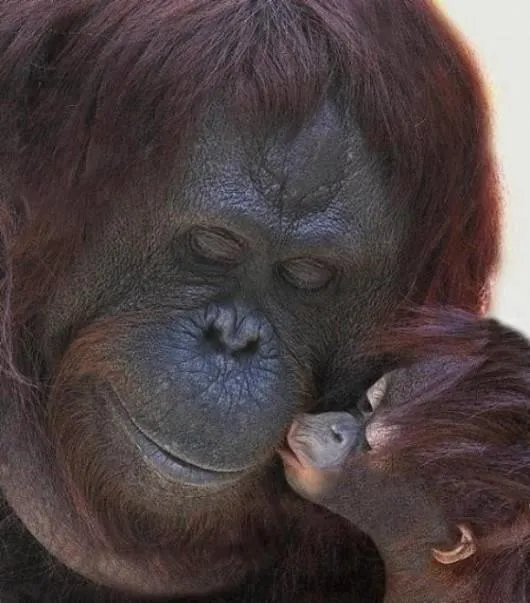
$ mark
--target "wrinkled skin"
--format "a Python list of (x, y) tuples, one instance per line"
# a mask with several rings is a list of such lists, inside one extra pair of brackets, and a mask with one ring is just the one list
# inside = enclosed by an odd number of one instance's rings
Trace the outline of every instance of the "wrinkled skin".
[[(325, 394), (326, 377), (341, 371), (334, 360), (390, 317), (400, 298), (398, 259), (407, 228), (407, 215), (392, 212), (382, 180), (355, 124), (340, 117), (334, 104), (328, 101), (294, 137), (283, 131), (262, 132), (213, 105), (203, 121), (183, 174), (163, 199), (152, 199), (143, 207), (129, 207), (124, 199), (99, 227), (87, 231), (83, 255), (72, 258), (70, 271), (59, 283), (41, 317), (40, 357), (48, 382), (44, 439), (21, 432), (15, 409), (7, 410), (9, 437), (2, 442), (7, 459), (2, 470), (2, 488), (11, 506), (40, 543), (66, 566), (92, 581), (136, 595), (206, 595), (243, 582), (258, 567), (267, 569), (277, 551), (287, 552), (286, 525), (295, 532), (311, 516), (312, 537), (330, 550), (344, 524), (294, 496), (282, 479), (275, 451), (296, 414), (310, 409), (341, 410), (343, 402)], [(344, 375), (344, 384), (355, 398), (377, 377), (378, 367), (357, 364)], [(211, 541), (225, 543), (226, 550), (213, 550)], [(9, 443), (28, 441), (24, 452)]]

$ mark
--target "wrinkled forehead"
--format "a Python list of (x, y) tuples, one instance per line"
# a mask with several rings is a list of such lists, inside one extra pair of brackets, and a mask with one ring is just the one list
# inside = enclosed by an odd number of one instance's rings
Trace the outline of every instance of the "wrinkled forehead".
[(380, 162), (368, 148), (360, 129), (352, 117), (344, 115), (332, 101), (326, 101), (303, 125), (296, 128), (263, 126), (246, 116), (231, 114), (220, 105), (213, 105), (208, 109), (200, 126), (192, 150), (187, 191), (191, 198), (207, 206), (215, 190), (215, 208), (248, 205), (255, 212), (282, 211), (282, 216), (294, 219), (312, 214), (320, 214), (323, 220), (328, 219), (340, 230), (340, 223), (347, 229), (362, 225), (367, 228), (381, 220), (390, 208), (389, 198), (383, 178)]

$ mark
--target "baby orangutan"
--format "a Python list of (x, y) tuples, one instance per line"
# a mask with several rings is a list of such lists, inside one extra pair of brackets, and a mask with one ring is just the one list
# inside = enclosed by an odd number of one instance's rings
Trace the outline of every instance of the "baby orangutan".
[[(425, 359), (414, 358), (410, 366), (389, 372), (366, 393), (375, 413), (365, 422), (358, 413), (336, 412), (298, 416), (287, 435), (287, 446), (281, 452), (287, 480), (300, 495), (349, 520), (372, 538), (385, 564), (386, 591), (384, 603), (526, 603), (530, 594), (530, 357), (528, 344), (521, 336), (492, 320), (479, 320), (460, 314), (440, 317), (437, 321), (404, 334), (403, 356), (409, 360), (421, 352)], [(474, 404), (481, 399), (481, 412), (474, 413)]]
[(329, 412), (317, 415), (301, 415), (293, 424), (288, 436), (289, 451), (282, 452), (288, 481), (293, 488), (304, 497), (324, 506), (355, 524), (373, 539), (385, 563), (387, 586), (385, 603), (422, 603), (455, 602), (452, 597), (444, 598), (448, 585), (443, 583), (443, 575), (438, 583), (427, 579), (429, 568), (435, 562), (446, 564), (455, 563), (475, 554), (476, 548), (471, 530), (465, 526), (459, 526), (460, 542), (451, 547), (451, 533), (438, 507), (424, 486), (411, 475), (394, 474), (391, 469), (379, 464), (371, 452), (355, 452), (361, 439), (362, 424), (350, 414)]

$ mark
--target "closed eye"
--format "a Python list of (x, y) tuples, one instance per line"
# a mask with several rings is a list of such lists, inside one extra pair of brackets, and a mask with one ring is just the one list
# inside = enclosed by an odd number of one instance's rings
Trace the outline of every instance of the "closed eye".
[(331, 266), (327, 263), (321, 260), (312, 258), (298, 258), (280, 263), (277, 267), (277, 272), (281, 279), (296, 288), (305, 291), (314, 292), (324, 288), (332, 281), (336, 273), (335, 267)]
[(199, 259), (221, 264), (236, 265), (241, 262), (245, 254), (247, 248), (243, 241), (231, 233), (225, 230), (217, 228), (194, 228), (188, 235), (189, 246), (193, 254)]

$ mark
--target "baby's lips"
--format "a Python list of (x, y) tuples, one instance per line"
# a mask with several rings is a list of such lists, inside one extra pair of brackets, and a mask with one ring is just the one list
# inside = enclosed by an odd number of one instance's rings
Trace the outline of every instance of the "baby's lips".
[(295, 449), (290, 445), (294, 441), (294, 434), (297, 428), (296, 421), (293, 421), (290, 426), (283, 444), (277, 450), (285, 465), (297, 470), (303, 469), (307, 463), (295, 453)]
[(284, 445), (284, 446), (280, 447), (277, 451), (281, 458), (284, 464), (288, 466), (295, 467), (300, 463), (294, 454), (288, 447)]

